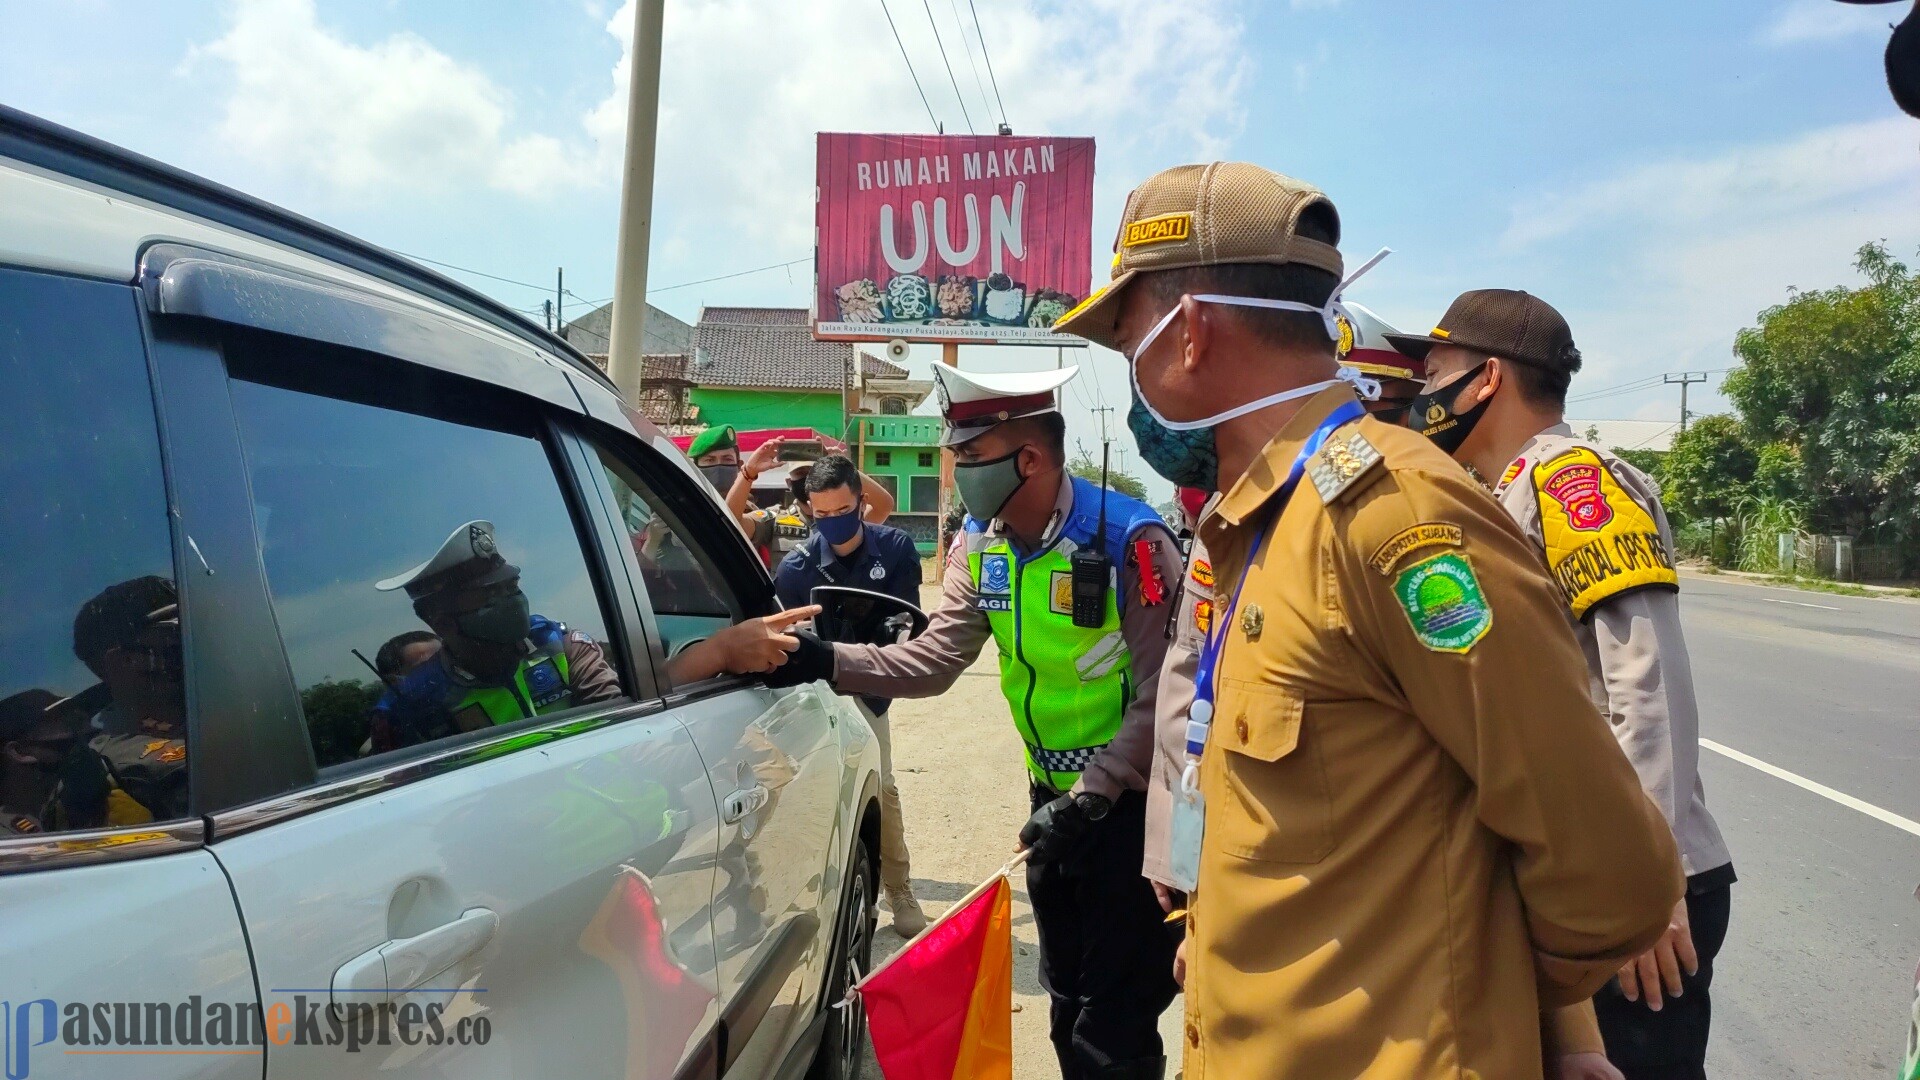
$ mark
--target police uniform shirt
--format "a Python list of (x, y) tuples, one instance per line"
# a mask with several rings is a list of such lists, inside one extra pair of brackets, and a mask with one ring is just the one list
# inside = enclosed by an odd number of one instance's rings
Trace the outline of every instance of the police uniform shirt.
[[(1276, 519), (1275, 490), (1312, 430), (1353, 395), (1342, 386), (1310, 398), (1231, 488), (1199, 530), (1222, 599), (1246, 573), (1237, 610), (1225, 622), (1211, 733), (1199, 772), (1207, 812), (1197, 894), (1190, 906), (1185, 1072), (1189, 1080), (1358, 1076), (1398, 1080), (1541, 1076), (1541, 1011), (1583, 1001), (1660, 936), (1683, 887), (1673, 839), (1587, 697), (1584, 670), (1558, 595), (1515, 523), (1445, 453), (1416, 433), (1366, 417), (1336, 431)], [(1259, 534), (1267, 537), (1251, 568), (1247, 556)]]
[[(900, 697), (929, 697), (946, 691), (978, 656), (992, 635), (988, 614), (977, 606), (979, 595), (969, 572), (964, 536), (956, 535), (947, 555), (946, 573), (939, 605), (930, 613), (928, 630), (909, 642), (887, 646), (835, 644), (836, 688), (844, 692)], [(1135, 696), (1125, 711), (1120, 729), (1082, 773), (1076, 789), (1115, 799), (1126, 790), (1145, 790), (1153, 751), (1155, 702), (1167, 644), (1167, 600), (1152, 605), (1142, 601), (1142, 569), (1131, 557), (1119, 570), (1121, 630), (1128, 648)], [(1162, 524), (1140, 530), (1135, 537), (1148, 542), (1157, 583), (1169, 591), (1182, 568), (1175, 540)], [(1062, 473), (1049, 536), (1067, 520), (1074, 506), (1071, 479)], [(998, 519), (988, 526), (991, 533), (1005, 534)]]
[(785, 555), (775, 573), (776, 592), (785, 607), (794, 608), (808, 605), (811, 588), (821, 585), (836, 585), (884, 593), (918, 606), (922, 572), (919, 552), (910, 536), (896, 527), (864, 522), (862, 544), (845, 556), (839, 555), (817, 530), (809, 535), (804, 545)]
[[(1566, 559), (1556, 577), (1589, 672), (1591, 698), (1607, 720), (1645, 790), (1671, 824), (1688, 877), (1731, 866), (1730, 852), (1707, 806), (1699, 770), (1699, 711), (1680, 615), (1677, 589), (1663, 584), (1672, 578), (1673, 537), (1654, 481), (1611, 452), (1579, 439), (1564, 422), (1531, 438), (1500, 479), (1495, 494), (1540, 553), (1548, 551), (1541, 506), (1548, 505), (1576, 543), (1597, 539), (1597, 553)], [(1645, 530), (1650, 518), (1658, 543), (1633, 538), (1632, 529)], [(1638, 568), (1659, 583), (1639, 585), (1624, 579)], [(1604, 468), (1612, 484), (1603, 484), (1595, 468)]]

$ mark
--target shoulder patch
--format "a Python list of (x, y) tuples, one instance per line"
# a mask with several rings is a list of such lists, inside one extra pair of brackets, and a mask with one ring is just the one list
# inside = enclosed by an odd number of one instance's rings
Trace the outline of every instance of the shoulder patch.
[(1621, 593), (1647, 586), (1678, 588), (1678, 580), (1668, 548), (1651, 513), (1628, 495), (1597, 453), (1590, 447), (1578, 446), (1532, 468), (1549, 568), (1575, 618), (1583, 618), (1593, 606)]
[(1337, 435), (1308, 461), (1307, 472), (1324, 504), (1332, 505), (1374, 466), (1382, 460), (1380, 452), (1356, 429), (1344, 435)]
[(1445, 552), (1413, 564), (1401, 572), (1394, 581), (1394, 593), (1420, 643), (1431, 651), (1466, 653), (1488, 632), (1493, 618), (1490, 606), (1465, 553)]
[(1506, 489), (1525, 469), (1527, 465), (1527, 459), (1522, 456), (1514, 459), (1505, 471), (1493, 490), (1496, 496), (1502, 494)]
[(1429, 522), (1415, 525), (1400, 532), (1380, 546), (1370, 558), (1369, 565), (1383, 575), (1390, 574), (1394, 566), (1410, 552), (1424, 547), (1443, 546), (1461, 547), (1463, 543), (1463, 529), (1458, 525), (1441, 522)]

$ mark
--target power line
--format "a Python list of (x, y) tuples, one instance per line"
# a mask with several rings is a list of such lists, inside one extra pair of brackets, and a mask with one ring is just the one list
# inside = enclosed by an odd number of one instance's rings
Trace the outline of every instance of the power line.
[(917, 91), (937, 132), (941, 130), (941, 126), (931, 107), (911, 62), (885, 0), (880, 0), (881, 7), (908, 69)]
[[(813, 261), (813, 255), (802, 258), (737, 272), (656, 288), (649, 288), (648, 296), (688, 287), (750, 275), (775, 269), (779, 269)], [(589, 301), (568, 289), (566, 294), (594, 308), (611, 301), (612, 297)]]
[(985, 86), (981, 78), (979, 65), (974, 56), (974, 51), (971, 44), (965, 35), (964, 24), (957, 7), (957, 0), (949, 0), (950, 7), (955, 17), (956, 29), (965, 50), (983, 104), (990, 115), (992, 110), (991, 104), (988, 100)]
[(991, 63), (990, 54), (982, 32), (974, 0), (968, 0), (970, 12), (972, 13), (976, 29), (976, 37), (980, 42), (983, 56), (986, 61), (989, 77), (992, 82), (996, 102), (999, 103), (1002, 125), (1007, 126), (1007, 116)]
[(928, 16), (930, 25), (954, 90), (970, 133), (977, 134), (954, 75), (949, 59), (932, 13), (929, 0), (923, 0), (923, 6)]
[(546, 292), (549, 287), (543, 284), (536, 284), (515, 280), (449, 263), (395, 250), (393, 253), (412, 260), (491, 280)]

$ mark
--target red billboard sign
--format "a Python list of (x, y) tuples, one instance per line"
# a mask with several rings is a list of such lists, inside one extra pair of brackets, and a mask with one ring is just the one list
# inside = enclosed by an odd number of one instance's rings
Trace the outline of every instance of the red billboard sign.
[(860, 341), (909, 340), (1084, 345), (1083, 339), (1053, 334), (1051, 324), (1086, 296), (1090, 287), (1093, 139), (1022, 136), (881, 135), (820, 133), (817, 142), (815, 333), (819, 338)]

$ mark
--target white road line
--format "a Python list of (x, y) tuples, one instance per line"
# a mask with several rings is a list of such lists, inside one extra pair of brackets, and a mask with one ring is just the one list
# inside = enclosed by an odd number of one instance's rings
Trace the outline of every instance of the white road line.
[(1844, 610), (1838, 607), (1763, 597), (1762, 601), (1816, 609), (1834, 611)]
[(1916, 836), (1920, 836), (1920, 823), (1881, 808), (1746, 754), (1702, 737), (1698, 743), (1703, 747), (1821, 796), (1839, 804), (1894, 826)]

